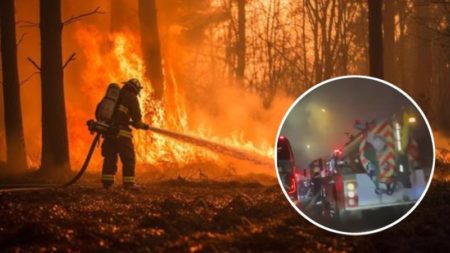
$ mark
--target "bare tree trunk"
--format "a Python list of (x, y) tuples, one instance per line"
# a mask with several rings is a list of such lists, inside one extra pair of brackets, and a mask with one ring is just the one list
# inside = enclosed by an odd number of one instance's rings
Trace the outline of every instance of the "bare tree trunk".
[(396, 82), (395, 76), (397, 71), (395, 61), (395, 43), (394, 34), (395, 28), (394, 30), (395, 22), (395, 2), (391, 0), (384, 0), (384, 6), (383, 25), (384, 31), (383, 36), (384, 62), (384, 67), (385, 79), (395, 84)]
[(336, 45), (338, 51), (337, 55), (340, 60), (340, 70), (341, 68), (340, 75), (347, 75), (349, 71), (348, 72), (349, 66), (349, 59), (351, 39), (348, 33), (349, 25), (350, 21), (348, 20), (351, 11), (348, 7), (344, 1), (340, 0), (338, 3), (338, 14), (337, 37), (340, 38), (339, 44)]
[(307, 48), (306, 35), (306, 5), (305, 0), (303, 0), (302, 11), (302, 49), (304, 77), (304, 89), (301, 91), (305, 91), (311, 84), (309, 76), (310, 74), (308, 70)]
[(319, 1), (323, 3), (318, 5), (316, 8), (318, 8), (319, 18), (318, 18), (320, 34), (320, 47), (321, 51), (320, 55), (321, 75), (321, 79), (323, 80), (328, 79), (328, 77), (326, 71), (327, 66), (326, 65), (327, 58), (326, 52), (327, 42), (326, 38), (327, 32), (327, 14), (328, 16), (327, 10), (327, 6), (329, 2), (329, 0), (324, 0), (326, 1)]
[(241, 80), (244, 78), (245, 66), (245, 54), (246, 50), (245, 41), (245, 1), (247, 0), (238, 0), (238, 32), (237, 53), (237, 68), (236, 72), (237, 78)]
[(398, 85), (403, 89), (409, 93), (409, 83), (407, 79), (407, 75), (409, 71), (407, 67), (407, 59), (406, 55), (408, 51), (407, 35), (406, 34), (407, 21), (405, 13), (407, 9), (406, 7), (406, 3), (402, 2), (397, 3), (399, 14), (398, 26), (399, 30), (398, 49), (398, 54), (399, 72), (397, 76)]
[(314, 56), (313, 65), (315, 80), (316, 83), (329, 78), (334, 74), (334, 67), (336, 58), (335, 53), (340, 40), (338, 29), (342, 21), (342, 16), (337, 7), (337, 0), (314, 1), (308, 0), (304, 2), (312, 33), (313, 46)]
[(324, 68), (324, 74), (323, 79), (327, 79), (331, 77), (333, 73), (333, 67), (334, 57), (332, 48), (332, 44), (339, 45), (339, 37), (337, 33), (334, 37), (334, 41), (332, 43), (331, 39), (333, 30), (333, 26), (335, 23), (336, 14), (341, 16), (341, 13), (336, 13), (336, 0), (328, 0), (325, 5), (322, 22), (323, 23), (322, 30), (322, 39), (323, 43), (322, 46), (323, 50)]
[(413, 90), (416, 96), (419, 95), (429, 96), (429, 88), (431, 84), (431, 76), (433, 65), (431, 45), (432, 43), (432, 36), (431, 31), (427, 26), (428, 22), (427, 21), (430, 17), (430, 8), (429, 4), (423, 3), (416, 3), (415, 6), (415, 20), (413, 20), (412, 34), (416, 42), (416, 58), (414, 68), (414, 86), (415, 86)]
[(382, 24), (382, 12), (381, 14), (382, 6), (382, 0), (368, 0), (369, 20), (369, 59), (370, 75), (378, 78), (383, 79), (383, 57)]
[(232, 0), (230, 0), (225, 3), (226, 12), (229, 17), (229, 21), (226, 29), (227, 29), (225, 41), (225, 64), (224, 69), (226, 70), (223, 72), (229, 75), (232, 76), (236, 74), (235, 67), (233, 61), (235, 48), (233, 43), (234, 31), (233, 33), (234, 27), (234, 23), (232, 17)]
[(318, 26), (317, 22), (319, 21), (315, 21), (312, 26), (313, 35), (314, 47), (313, 46), (314, 54), (314, 62), (313, 62), (315, 77), (315, 83), (321, 82), (322, 80), (322, 67), (320, 63), (320, 59), (319, 50), (320, 49), (318, 44), (319, 44)]
[(68, 140), (65, 106), (62, 60), (62, 33), (63, 25), (61, 21), (61, 0), (40, 0), (40, 27), (41, 49), (41, 81), (42, 109), (42, 152), (41, 171), (60, 175), (70, 170)]
[(20, 86), (17, 62), (17, 51), (16, 40), (14, 0), (0, 0), (1, 28), (1, 56), (2, 60), (3, 88), (4, 115), (7, 156), (7, 164), (8, 168), (15, 172), (26, 169), (27, 167), (25, 147), (23, 131), (22, 114), (21, 109)]
[[(432, 111), (431, 115), (433, 116), (431, 119), (433, 125), (433, 129), (450, 137), (450, 106), (448, 106), (448, 99), (450, 96), (450, 88), (449, 90), (450, 76), (449, 68), (450, 56), (448, 46), (450, 43), (450, 28), (448, 25), (446, 28), (440, 31), (435, 30), (430, 32), (432, 59), (433, 62), (431, 75), (432, 79), (432, 84), (428, 91), (431, 93), (430, 100), (430, 108)], [(446, 9), (442, 6), (442, 8), (431, 8), (428, 13), (429, 17), (427, 25), (431, 28), (443, 23), (447, 20), (448, 9)]]
[(162, 99), (164, 92), (163, 81), (163, 77), (161, 57), (160, 43), (158, 27), (156, 5), (155, 0), (139, 0), (139, 17), (141, 36), (141, 44), (144, 60), (146, 67), (146, 76), (151, 81), (155, 94), (155, 99)]

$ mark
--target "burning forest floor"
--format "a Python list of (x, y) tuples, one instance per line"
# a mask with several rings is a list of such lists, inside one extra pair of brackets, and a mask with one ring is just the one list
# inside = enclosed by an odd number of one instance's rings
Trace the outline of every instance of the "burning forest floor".
[(245, 251), (310, 251), (314, 252), (345, 251), (371, 252), (385, 250), (397, 252), (432, 251), (437, 252), (449, 249), (450, 222), (448, 212), (450, 208), (450, 182), (444, 178), (450, 177), (450, 166), (437, 166), (435, 178), (424, 200), (410, 216), (393, 228), (374, 235), (355, 237), (337, 235), (321, 230), (304, 219), (291, 208), (275, 181), (273, 185), (238, 181), (218, 182), (206, 181), (194, 182), (178, 179), (155, 183), (147, 183), (137, 190), (125, 191), (118, 186), (111, 190), (103, 190), (95, 180), (85, 180), (81, 183), (67, 189), (48, 190), (32, 192), (18, 192), (0, 193), (0, 251), (18, 252), (19, 249), (26, 251), (76, 251), (89, 252), (96, 251), (105, 252), (126, 251), (130, 252), (163, 251), (177, 252), (182, 251), (232, 252)]

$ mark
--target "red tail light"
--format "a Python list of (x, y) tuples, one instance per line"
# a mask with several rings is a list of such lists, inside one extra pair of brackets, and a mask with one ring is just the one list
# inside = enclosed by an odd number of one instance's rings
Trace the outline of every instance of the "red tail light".
[(334, 153), (333, 151), (334, 155), (334, 156), (339, 157), (342, 155), (342, 150), (340, 149), (334, 149)]
[(354, 207), (358, 206), (358, 196), (357, 196), (353, 198), (348, 198), (346, 202), (347, 206), (350, 207)]
[(294, 172), (291, 178), (291, 182), (290, 187), (288, 194), (291, 195), (296, 193), (297, 189), (296, 180), (295, 174)]

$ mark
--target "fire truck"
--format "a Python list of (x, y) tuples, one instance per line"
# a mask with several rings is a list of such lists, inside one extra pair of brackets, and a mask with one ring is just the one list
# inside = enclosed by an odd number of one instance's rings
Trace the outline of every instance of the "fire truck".
[(298, 183), (298, 197), (302, 202), (303, 209), (309, 209), (313, 207), (323, 215), (344, 220), (352, 217), (359, 218), (366, 212), (388, 207), (408, 208), (419, 200), (426, 187), (427, 176), (422, 166), (418, 161), (418, 143), (409, 135), (416, 120), (411, 114), (404, 113), (402, 118), (395, 117), (382, 121), (376, 121), (361, 123), (355, 121), (355, 128), (360, 130), (357, 135), (349, 137), (349, 141), (341, 148), (335, 149), (329, 157), (314, 160), (309, 167), (309, 177)]
[(297, 185), (298, 179), (296, 176), (297, 169), (293, 152), (289, 141), (285, 136), (281, 135), (278, 139), (277, 146), (277, 171), (282, 185), (292, 200), (295, 201), (297, 200)]

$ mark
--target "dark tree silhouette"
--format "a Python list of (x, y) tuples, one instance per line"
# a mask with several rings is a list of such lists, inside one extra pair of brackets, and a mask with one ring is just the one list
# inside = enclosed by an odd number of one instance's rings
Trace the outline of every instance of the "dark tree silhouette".
[(154, 0), (139, 0), (138, 5), (141, 36), (141, 44), (144, 60), (146, 67), (146, 75), (151, 82), (157, 99), (162, 99), (164, 91), (163, 82), (163, 76), (161, 58), (160, 41), (158, 28), (156, 4)]
[(41, 171), (56, 174), (61, 174), (70, 170), (69, 157), (68, 138), (66, 118), (63, 76), (62, 53), (62, 34), (63, 24), (61, 20), (61, 0), (40, 0), (40, 27), (41, 49), (41, 85), (42, 107), (42, 150)]
[[(365, 38), (361, 35), (357, 39), (354, 32), (364, 23), (356, 21), (365, 15), (360, 5), (354, 1), (326, 0), (322, 1), (304, 0), (303, 5), (304, 12), (302, 15), (308, 20), (311, 31), (310, 36), (303, 35), (305, 42), (311, 39), (312, 43), (313, 56), (311, 57), (312, 69), (311, 78), (304, 79), (311, 79), (311, 83), (316, 83), (337, 75), (348, 74), (350, 65), (354, 64), (355, 59), (351, 48), (358, 43), (359, 38)], [(303, 48), (303, 52), (310, 50)]]
[(16, 33), (15, 24), (15, 11), (14, 0), (0, 0), (1, 30), (1, 53), (2, 63), (4, 107), (4, 115), (7, 156), (7, 166), (12, 171), (24, 170), (27, 166), (23, 129), (20, 95), (20, 85), (18, 72), (17, 59)]
[(395, 76), (396, 71), (395, 56), (395, 40), (394, 36), (395, 30), (395, 2), (391, 0), (384, 0), (383, 25), (383, 37), (384, 63), (384, 67), (385, 79), (395, 84), (396, 82)]
[(414, 50), (416, 55), (414, 70), (414, 79), (415, 84), (414, 91), (415, 95), (422, 94), (429, 95), (429, 87), (432, 82), (431, 75), (433, 67), (432, 52), (432, 43), (433, 35), (431, 30), (427, 26), (428, 20), (431, 16), (431, 9), (429, 4), (420, 3), (416, 3), (414, 6), (415, 13), (412, 27), (413, 31), (412, 31), (415, 36), (416, 46), (416, 50)]
[(369, 65), (370, 69), (369, 71), (371, 76), (383, 79), (383, 57), (382, 22), (382, 0), (368, 0), (368, 5), (369, 27)]
[(237, 68), (236, 72), (237, 78), (241, 80), (244, 78), (245, 68), (245, 51), (246, 53), (245, 44), (245, 0), (238, 0), (238, 30), (237, 53)]

